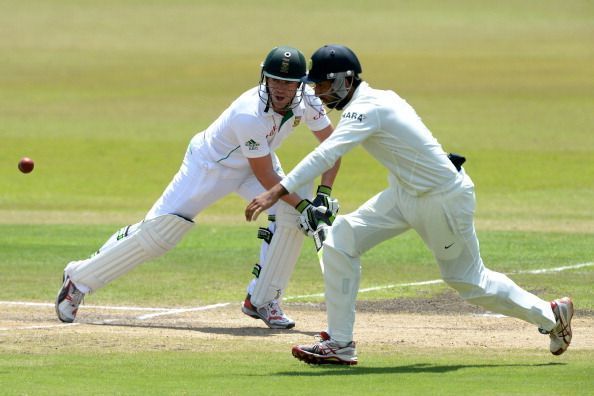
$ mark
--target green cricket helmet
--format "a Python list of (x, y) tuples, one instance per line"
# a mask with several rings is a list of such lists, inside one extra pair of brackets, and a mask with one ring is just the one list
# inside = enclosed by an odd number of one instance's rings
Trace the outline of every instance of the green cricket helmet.
[(260, 99), (266, 106), (265, 112), (271, 107), (271, 102), (269, 89), (266, 78), (271, 78), (279, 80), (298, 82), (299, 86), (292, 100), (286, 110), (295, 108), (302, 100), (303, 87), (302, 80), (307, 75), (307, 70), (305, 57), (298, 49), (288, 46), (280, 46), (274, 48), (270, 51), (261, 65), (261, 73), (259, 95)]
[(274, 47), (268, 54), (262, 64), (262, 76), (288, 81), (293, 81), (300, 82), (306, 75), (306, 61), (304, 56), (298, 49), (288, 46)]

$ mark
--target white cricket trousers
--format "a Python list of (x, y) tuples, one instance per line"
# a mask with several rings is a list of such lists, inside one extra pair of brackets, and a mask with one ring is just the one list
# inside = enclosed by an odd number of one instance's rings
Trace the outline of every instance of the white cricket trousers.
[[(239, 169), (226, 167), (208, 159), (208, 151), (204, 144), (204, 136), (202, 132), (192, 139), (185, 154), (181, 167), (163, 193), (146, 215), (145, 222), (164, 215), (174, 214), (189, 220), (193, 219), (203, 210), (226, 195), (234, 192), (240, 195), (248, 202), (264, 190), (249, 166)], [(113, 268), (108, 268), (110, 277), (100, 271), (106, 272), (100, 254), (85, 260), (72, 262), (66, 267), (69, 272), (85, 267), (85, 278), (77, 283), (77, 287), (85, 293), (103, 286), (114, 279), (126, 273), (150, 257), (144, 255), (128, 261), (129, 256), (137, 252), (126, 251), (122, 256), (122, 263)], [(282, 283), (287, 282), (298, 256), (303, 238), (294, 238), (293, 248), (288, 256), (281, 256), (278, 262), (282, 265), (290, 267), (283, 275)], [(288, 223), (298, 232), (297, 222), (287, 221), (292, 219), (291, 215), (297, 218), (298, 213), (286, 203), (279, 202), (268, 210), (268, 214), (276, 214), (278, 207), (282, 207), (283, 219), (278, 220), (284, 224)], [(122, 229), (111, 236), (105, 244), (100, 248), (100, 252), (105, 252), (122, 243)], [(260, 261), (262, 269), (268, 252), (268, 243), (263, 240), (260, 252)], [(129, 236), (139, 231), (141, 222), (123, 229), (124, 235)], [(273, 165), (277, 173), (284, 175), (278, 159), (273, 153)], [(97, 279), (108, 279), (101, 284), (85, 284), (84, 279)], [(252, 293), (256, 285), (256, 280), (252, 280), (248, 287), (248, 292)], [(275, 222), (271, 222), (268, 227), (271, 232), (275, 233)], [(311, 184), (308, 189), (311, 193)], [(165, 250), (171, 249), (173, 245)]]
[(463, 182), (451, 191), (418, 197), (411, 195), (395, 184), (373, 197), (355, 211), (343, 216), (338, 216), (330, 230), (323, 249), (324, 275), (329, 334), (334, 340), (347, 342), (353, 340), (353, 330), (355, 318), (355, 301), (359, 287), (360, 273), (360, 255), (380, 243), (412, 228), (419, 234), (436, 259), (445, 282), (458, 291), (463, 299), (491, 311), (527, 321), (549, 331), (555, 327), (555, 318), (549, 303), (524, 290), (503, 274), (492, 271), (485, 267), (481, 258), (473, 221), (475, 206), (474, 186), (470, 178), (462, 172)]
[[(249, 202), (255, 197), (265, 191), (249, 166), (244, 168), (237, 169), (226, 167), (208, 159), (208, 150), (205, 146), (203, 133), (199, 133), (190, 142), (181, 167), (162, 195), (155, 203), (146, 216), (146, 220), (165, 214), (175, 214), (192, 220), (207, 207), (231, 193), (236, 193)], [(302, 244), (303, 238), (300, 233), (298, 238), (292, 238), (294, 247), (291, 251), (287, 251), (286, 257), (281, 255), (280, 265), (292, 269), (284, 274), (287, 281), (297, 260)], [(269, 246), (268, 242), (262, 241), (259, 258), (259, 263), (262, 271), (265, 264)], [(273, 152), (272, 156), (274, 169), (279, 175), (284, 176), (280, 162)], [(268, 215), (277, 215), (279, 205), (290, 206), (283, 202), (279, 202), (267, 210)], [(247, 287), (247, 293), (254, 294), (257, 278), (253, 278)], [(300, 194), (311, 194), (312, 186), (310, 182), (299, 190)], [(267, 227), (271, 232), (275, 234), (278, 222), (270, 221)], [(297, 221), (291, 221), (290, 228), (298, 230)], [(286, 208), (281, 215), (286, 217), (287, 213)], [(294, 216), (299, 215), (295, 210)], [(292, 208), (287, 212), (293, 212)]]
[[(248, 202), (265, 190), (249, 167), (237, 169), (226, 167), (208, 159), (207, 149), (204, 145), (204, 138), (203, 133), (199, 133), (191, 140), (179, 170), (161, 196), (154, 204), (144, 219), (148, 220), (166, 214), (173, 213), (189, 219), (193, 219), (206, 208), (231, 193), (236, 193), (242, 197)], [(259, 264), (263, 264), (269, 247), (267, 242), (262, 241), (259, 259)], [(277, 173), (284, 174), (277, 157), (273, 154), (273, 164)], [(248, 285), (247, 292), (251, 294), (255, 287), (256, 279), (254, 278)], [(277, 210), (278, 204), (267, 210), (269, 215), (274, 215)], [(275, 222), (270, 222), (268, 227), (274, 234), (276, 226)]]
[[(215, 162), (208, 160), (207, 149), (204, 145), (204, 138), (203, 133), (199, 133), (191, 140), (179, 170), (162, 195), (155, 203), (146, 216), (147, 220), (161, 215), (173, 213), (188, 219), (193, 219), (207, 207), (228, 195), (235, 192), (249, 202), (256, 196), (265, 191), (249, 167), (237, 169), (226, 167)], [(275, 169), (278, 173), (284, 174), (275, 156), (273, 154)], [(275, 204), (267, 213), (274, 213), (276, 209)]]

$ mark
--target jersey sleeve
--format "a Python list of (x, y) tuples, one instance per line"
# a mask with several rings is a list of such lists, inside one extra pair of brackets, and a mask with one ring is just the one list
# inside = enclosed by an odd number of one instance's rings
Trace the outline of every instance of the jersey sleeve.
[(305, 102), (305, 121), (309, 129), (314, 132), (319, 131), (331, 125), (331, 121), (327, 115), (323, 105), (320, 99), (314, 95), (313, 91), (308, 87), (306, 87), (304, 100)]
[(264, 123), (254, 116), (244, 114), (236, 116), (232, 128), (237, 140), (241, 153), (247, 158), (257, 158), (265, 156), (271, 153), (271, 151), (266, 136), (268, 132)]
[(332, 167), (337, 160), (355, 147), (363, 142), (376, 132), (380, 130), (380, 125), (377, 110), (372, 107), (363, 104), (350, 107), (342, 113), (341, 118), (336, 128), (331, 135), (297, 165), (281, 182), (282, 186), (290, 193), (295, 191), (302, 185), (314, 179), (325, 171)]

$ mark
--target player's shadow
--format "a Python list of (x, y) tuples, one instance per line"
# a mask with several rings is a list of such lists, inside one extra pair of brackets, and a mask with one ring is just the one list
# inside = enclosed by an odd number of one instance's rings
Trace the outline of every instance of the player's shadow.
[(430, 373), (447, 373), (469, 368), (480, 368), (513, 367), (534, 367), (563, 366), (567, 363), (549, 362), (550, 363), (530, 364), (463, 364), (439, 365), (428, 363), (418, 363), (409, 365), (386, 367), (354, 366), (348, 366), (326, 365), (316, 366), (310, 365), (313, 371), (305, 372), (301, 370), (297, 371), (285, 371), (276, 373), (275, 375), (291, 377), (291, 376), (300, 377), (313, 377), (322, 376), (326, 377), (330, 375), (343, 376), (377, 374), (407, 374)]
[(162, 329), (184, 331), (192, 331), (204, 333), (226, 335), (239, 337), (246, 336), (268, 337), (280, 334), (285, 334), (288, 332), (310, 336), (312, 337), (320, 333), (319, 332), (303, 331), (296, 329), (272, 329), (265, 327), (257, 327), (253, 326), (243, 327), (221, 327), (207, 326), (183, 325), (160, 324), (150, 323), (139, 323), (107, 322), (86, 322), (84, 324), (100, 326), (126, 327), (135, 328)]

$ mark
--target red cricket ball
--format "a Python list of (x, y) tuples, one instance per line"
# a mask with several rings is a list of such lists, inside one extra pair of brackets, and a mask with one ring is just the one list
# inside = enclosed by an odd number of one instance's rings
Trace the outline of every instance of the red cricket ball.
[(18, 169), (23, 173), (30, 173), (34, 168), (34, 162), (31, 158), (27, 157), (22, 157), (18, 164)]

